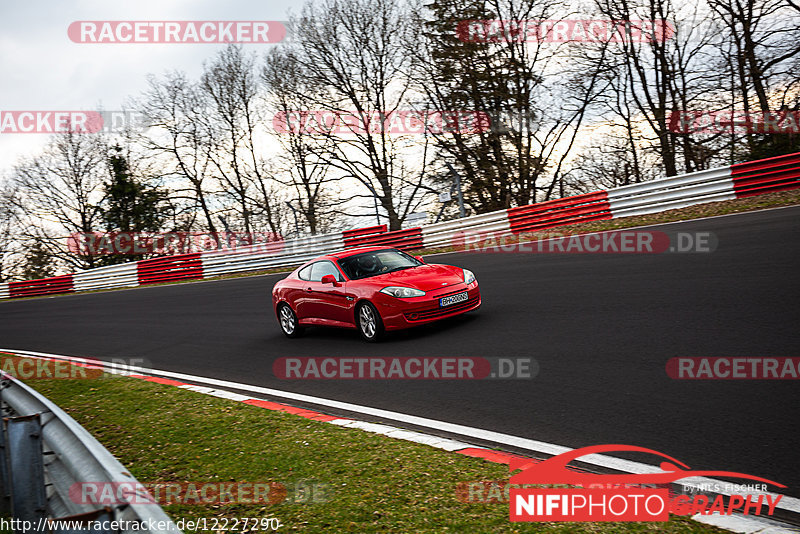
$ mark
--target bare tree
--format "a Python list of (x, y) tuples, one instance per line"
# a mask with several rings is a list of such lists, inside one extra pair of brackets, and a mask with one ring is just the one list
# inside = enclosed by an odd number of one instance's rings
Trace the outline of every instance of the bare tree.
[[(666, 175), (671, 176), (681, 171), (690, 172), (707, 166), (712, 152), (698, 145), (708, 144), (709, 140), (699, 140), (675, 131), (670, 126), (671, 113), (694, 108), (706, 109), (719, 97), (721, 80), (717, 70), (708, 68), (714, 63), (718, 46), (718, 35), (707, 31), (709, 15), (707, 8), (701, 3), (682, 3), (671, 0), (596, 0), (596, 6), (604, 17), (627, 24), (641, 34), (641, 38), (618, 38), (617, 60), (624, 71), (633, 112), (639, 115), (655, 137), (653, 147), (658, 153)], [(656, 24), (673, 25), (674, 33), (642, 30), (642, 20)]]
[(317, 110), (345, 116), (358, 117), (360, 124), (344, 132), (335, 127), (323, 132), (331, 142), (325, 145), (325, 150), (317, 152), (338, 176), (354, 180), (364, 191), (358, 198), (373, 199), (387, 219), (390, 230), (399, 229), (408, 214), (419, 207), (422, 195), (431, 190), (425, 183), (425, 177), (412, 162), (419, 157), (418, 142), (391, 132), (384, 126), (384, 121), (395, 113), (408, 111), (409, 80), (407, 75), (415, 58), (406, 53), (402, 44), (415, 38), (419, 31), (418, 27), (410, 23), (408, 7), (397, 0), (324, 0), (306, 4), (299, 19), (292, 21), (297, 37), (290, 46), (294, 56), (306, 75), (308, 83), (322, 90), (308, 95), (308, 102)]
[(4, 185), (0, 190), (0, 282), (6, 282), (13, 278), (18, 270), (20, 257), (19, 245), (20, 233), (19, 221), (20, 215), (14, 198), (17, 194), (11, 185)]
[[(800, 112), (800, 10), (798, 5), (790, 0), (765, 0), (757, 2), (737, 0), (709, 0), (710, 5), (724, 27), (725, 40), (728, 46), (722, 49), (724, 56), (723, 64), (731, 79), (731, 106), (747, 113), (754, 111), (763, 113), (785, 111)], [(783, 135), (778, 138), (774, 135), (760, 136), (748, 131), (744, 136), (749, 157), (766, 157), (800, 149), (800, 136)]]
[[(605, 133), (598, 137), (587, 132), (595, 140), (579, 157), (575, 167), (585, 172), (591, 184), (604, 188), (641, 182), (652, 178), (651, 168), (659, 166), (657, 161), (650, 161), (646, 165), (644, 159), (653, 152), (643, 141), (644, 134), (641, 129), (646, 128), (646, 122), (638, 118), (630, 97), (630, 88), (627, 71), (612, 56), (609, 60), (606, 76), (609, 83), (598, 99), (601, 109), (599, 116), (608, 123), (603, 125)], [(618, 171), (612, 172), (605, 180), (602, 176), (602, 166), (607, 163), (609, 154), (617, 160), (609, 164)]]
[[(312, 136), (292, 128), (282, 129), (275, 137), (283, 150), (276, 158), (278, 164), (274, 179), (293, 191), (292, 208), (300, 212), (306, 226), (312, 235), (329, 228), (336, 216), (334, 206), (350, 199), (336, 198), (331, 187), (337, 179), (322, 155), (332, 153), (334, 141), (328, 136)], [(313, 99), (307, 95), (320, 90), (311, 86), (302, 66), (289, 49), (278, 48), (268, 54), (261, 74), (265, 85), (268, 105), (275, 111), (274, 122), (280, 125), (292, 114), (313, 107)]]
[(192, 228), (198, 212), (206, 230), (213, 233), (217, 232), (214, 216), (212, 182), (215, 176), (206, 131), (204, 113), (206, 103), (203, 94), (182, 73), (172, 72), (159, 79), (151, 76), (148, 81), (149, 87), (137, 101), (137, 105), (149, 127), (146, 132), (141, 132), (138, 141), (163, 168), (163, 177), (171, 182), (173, 193), (172, 198), (176, 203), (186, 205), (185, 212), (188, 216), (187, 229)]
[(100, 229), (101, 203), (103, 199), (103, 180), (107, 175), (107, 147), (102, 136), (95, 134), (70, 133), (56, 134), (41, 155), (29, 158), (16, 166), (13, 172), (13, 182), (18, 194), (13, 197), (15, 206), (23, 216), (22, 220), (24, 224), (23, 238), (30, 243), (35, 242), (54, 258), (76, 268), (90, 268), (95, 266), (95, 258), (91, 256), (78, 256), (69, 250), (67, 237), (73, 233), (88, 233)]
[(416, 89), (423, 94), (425, 104), (435, 109), (475, 111), (483, 121), (489, 119), (491, 126), (435, 135), (439, 156), (451, 161), (464, 176), (466, 201), (478, 213), (531, 203), (564, 193), (563, 168), (592, 103), (603, 89), (602, 60), (580, 63), (571, 60), (571, 52), (566, 44), (550, 42), (547, 35), (537, 39), (525, 35), (525, 28), (536, 21), (557, 18), (566, 14), (564, 4), (557, 0), (536, 1), (520, 0), (474, 0), (466, 3), (449, 0), (436, 0), (417, 13), (417, 23), (426, 27), (425, 39), (408, 44), (408, 52), (418, 57), (418, 70), (413, 73)]
[[(611, 131), (599, 132), (584, 131), (594, 141), (587, 145), (570, 164), (565, 176), (566, 188), (570, 194), (588, 193), (600, 189), (609, 189), (655, 179), (661, 174), (657, 154), (651, 151), (640, 151), (631, 142), (624, 127), (614, 127)], [(608, 130), (609, 126), (603, 126), (603, 130)]]
[(209, 100), (208, 128), (210, 147), (209, 153), (222, 185), (222, 193), (235, 201), (244, 231), (249, 232), (254, 229), (253, 215), (259, 214), (270, 230), (277, 234), (280, 230), (282, 210), (277, 185), (264, 170), (264, 161), (260, 154), (263, 150), (265, 113), (260, 103), (261, 91), (253, 57), (244, 53), (240, 46), (230, 45), (216, 55), (213, 61), (206, 65), (199, 85)]

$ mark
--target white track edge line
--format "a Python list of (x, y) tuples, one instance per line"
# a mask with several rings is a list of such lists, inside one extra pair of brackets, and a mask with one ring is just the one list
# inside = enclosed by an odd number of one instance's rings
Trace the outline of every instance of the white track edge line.
[[(136, 367), (134, 372), (173, 378), (284, 398), (376, 417), (389, 419), (418, 426), (516, 447), (534, 452), (555, 455), (575, 449), (562, 446), (506, 434), (432, 419), (329, 399), (218, 379), (168, 371)], [(606, 455), (592, 454), (581, 457), (579, 462), (629, 473), (652, 473), (661, 470), (657, 466), (621, 459)], [(99, 360), (11, 349), (0, 349), (6, 352), (37, 357), (96, 364)], [(782, 497), (777, 508), (800, 514), (800, 499), (772, 492), (751, 492), (747, 494), (759, 494)], [(725, 482), (704, 477), (691, 477), (693, 481), (700, 483), (714, 483), (723, 486)], [(736, 492), (719, 491), (718, 493), (730, 496)]]
[(712, 514), (704, 515), (699, 513), (692, 516), (692, 519), (701, 523), (726, 529), (736, 533), (753, 534), (791, 534), (800, 532), (798, 528), (766, 517), (758, 516), (746, 516), (740, 513), (736, 513), (729, 515), (720, 515), (717, 511)]

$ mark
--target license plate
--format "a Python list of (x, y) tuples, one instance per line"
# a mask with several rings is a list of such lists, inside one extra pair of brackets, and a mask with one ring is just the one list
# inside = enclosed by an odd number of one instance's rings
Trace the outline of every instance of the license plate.
[(450, 305), (468, 300), (468, 292), (463, 292), (461, 293), (441, 298), (440, 301), (440, 307), (442, 307)]

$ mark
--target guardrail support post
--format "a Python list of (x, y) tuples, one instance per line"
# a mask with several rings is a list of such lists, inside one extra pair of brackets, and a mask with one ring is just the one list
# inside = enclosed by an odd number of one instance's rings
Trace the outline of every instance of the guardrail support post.
[(42, 433), (40, 414), (8, 418), (4, 419), (8, 457), (9, 477), (11, 485), (14, 489), (12, 493), (12, 512), (15, 519), (31, 521), (35, 523), (46, 517), (46, 494), (44, 480)]
[[(5, 425), (0, 420), (0, 513), (3, 517), (11, 515), (11, 490), (12, 486), (9, 477), (9, 463), (7, 443), (6, 438)], [(0, 386), (0, 410), (3, 410), (2, 395), (2, 389), (6, 387), (8, 382), (4, 381)]]

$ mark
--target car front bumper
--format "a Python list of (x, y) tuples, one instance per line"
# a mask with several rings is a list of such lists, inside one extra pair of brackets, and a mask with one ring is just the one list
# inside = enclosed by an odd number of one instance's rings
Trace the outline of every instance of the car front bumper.
[[(423, 297), (400, 299), (381, 294), (375, 303), (387, 330), (392, 330), (408, 328), (459, 315), (479, 308), (481, 304), (481, 298), (477, 281), (470, 284), (457, 284), (429, 292)], [(441, 298), (467, 292), (467, 300), (444, 306), (439, 305)]]

